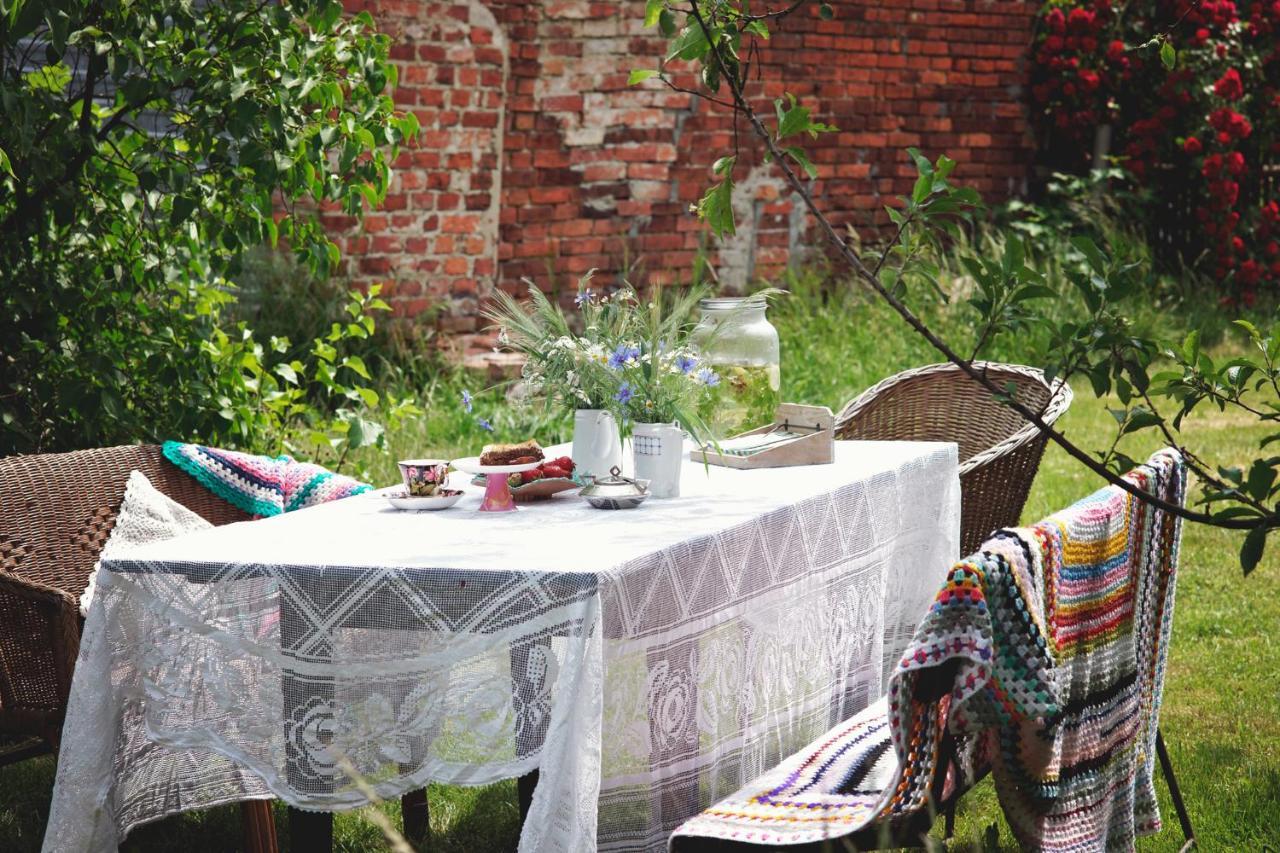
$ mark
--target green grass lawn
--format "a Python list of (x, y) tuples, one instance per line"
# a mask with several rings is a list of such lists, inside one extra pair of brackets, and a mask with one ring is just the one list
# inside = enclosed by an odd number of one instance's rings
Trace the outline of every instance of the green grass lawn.
[[(1185, 532), (1162, 727), (1204, 850), (1255, 850), (1280, 846), (1280, 825), (1273, 814), (1280, 803), (1280, 645), (1273, 635), (1280, 629), (1280, 543), (1276, 542), (1252, 577), (1242, 578), (1237, 560), (1238, 536), (1190, 525)], [(855, 392), (892, 372), (936, 360), (880, 307), (855, 299), (830, 304), (813, 297), (778, 306), (775, 317), (783, 337), (785, 398), (837, 406)], [(431, 787), (432, 851), (513, 851), (519, 826), (513, 782), (477, 789)], [(38, 850), (53, 781), (53, 759), (46, 757), (0, 770), (0, 851)], [(458, 410), (454, 397), (465, 382), (454, 376), (422, 394), (430, 414), (391, 439), (393, 455), (473, 452), (485, 438)], [(232, 807), (170, 819), (137, 831), (125, 845), (126, 850), (195, 852), (235, 850), (239, 842), (238, 810)], [(1100, 483), (1055, 447), (1049, 447), (1023, 518), (1030, 522), (1094, 490)], [(1196, 416), (1186, 427), (1192, 448), (1221, 463), (1243, 459), (1255, 448), (1262, 431), (1247, 421), (1215, 413)], [(999, 849), (1015, 850), (988, 780), (961, 802), (954, 850), (983, 850), (983, 835), (993, 823), (999, 829)], [(1113, 421), (1083, 384), (1077, 387), (1076, 403), (1061, 422), (1070, 436), (1088, 448), (1108, 445)], [(358, 811), (337, 817), (335, 848), (346, 852), (386, 849), (378, 829)], [(547, 441), (563, 436), (563, 420), (498, 410), (499, 437), (535, 434)], [(1163, 784), (1158, 782), (1167, 829), (1139, 845), (1143, 851), (1177, 851), (1182, 842)], [(372, 455), (364, 461), (379, 483), (395, 479), (393, 461)], [(1034, 362), (1034, 353), (1015, 343), (998, 344), (996, 357)], [(1137, 458), (1156, 447), (1140, 434), (1122, 447)], [(282, 849), (290, 850), (283, 808), (277, 806)], [(963, 329), (963, 319), (939, 315), (935, 319), (950, 330)], [(1184, 315), (1167, 319), (1169, 325), (1196, 325), (1201, 319)], [(398, 804), (380, 806), (398, 822)], [(484, 403), (497, 408), (495, 392)]]

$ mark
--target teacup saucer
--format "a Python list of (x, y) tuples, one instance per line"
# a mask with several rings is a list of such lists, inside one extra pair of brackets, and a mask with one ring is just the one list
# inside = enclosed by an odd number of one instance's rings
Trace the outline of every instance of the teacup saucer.
[(383, 495), (394, 508), (401, 510), (416, 511), (430, 511), (446, 509), (457, 503), (465, 493), (461, 490), (447, 489), (441, 489), (436, 495), (428, 496), (410, 496), (405, 489), (401, 488)]

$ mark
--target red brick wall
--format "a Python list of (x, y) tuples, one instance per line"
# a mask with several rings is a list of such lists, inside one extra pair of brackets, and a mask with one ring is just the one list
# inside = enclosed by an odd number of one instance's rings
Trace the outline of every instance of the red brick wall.
[[(335, 217), (350, 275), (361, 281), (386, 281), (393, 302), (403, 314), (432, 313), (446, 330), (468, 332), (477, 329), (477, 311), (491, 287), (516, 289), (524, 276), (546, 289), (565, 288), (591, 267), (612, 278), (629, 269), (632, 279), (686, 279), (702, 244), (726, 287), (770, 275), (819, 241), (775, 166), (760, 163), (747, 127), (741, 127), (737, 236), (718, 245), (687, 211), (709, 183), (709, 163), (734, 147), (733, 125), (725, 110), (649, 81), (634, 88), (625, 84), (630, 68), (654, 66), (664, 44), (641, 30), (642, 0), (349, 0), (351, 8), (368, 8), (395, 40), (393, 55), (401, 73), (396, 102), (418, 114), (423, 130), (416, 147), (401, 153), (385, 209), (370, 213), (362, 229)], [(815, 116), (841, 129), (808, 145), (820, 172), (812, 190), (835, 223), (864, 227), (884, 224), (883, 205), (911, 189), (913, 173), (902, 150), (909, 146), (958, 159), (957, 178), (995, 200), (1019, 193), (1028, 173), (1031, 151), (1023, 98), (1024, 59), (1036, 4), (1011, 0), (836, 0), (834, 21), (819, 20), (815, 2), (786, 20), (764, 53), (764, 82), (754, 94), (766, 113), (785, 88), (815, 108)]]

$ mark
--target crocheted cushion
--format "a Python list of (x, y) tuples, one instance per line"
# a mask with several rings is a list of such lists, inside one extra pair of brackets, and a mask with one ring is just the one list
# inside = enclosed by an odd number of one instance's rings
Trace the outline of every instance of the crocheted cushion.
[(144, 474), (134, 469), (129, 475), (123, 500), (114, 525), (90, 577), (89, 584), (80, 599), (81, 616), (87, 616), (95, 589), (96, 576), (102, 560), (134, 547), (154, 542), (171, 539), (184, 534), (213, 527), (208, 521), (156, 489)]
[(837, 838), (866, 825), (874, 816), (886, 785), (893, 778), (898, 760), (891, 746), (886, 699), (882, 698), (856, 716), (841, 723), (772, 770), (754, 780), (734, 794), (682, 824), (672, 836), (710, 837), (766, 845), (791, 845)]
[(216, 495), (249, 513), (259, 516), (270, 516), (370, 491), (371, 486), (344, 475), (336, 474), (318, 465), (297, 461), (286, 455), (270, 457), (171, 441), (163, 445), (164, 456), (191, 475)]

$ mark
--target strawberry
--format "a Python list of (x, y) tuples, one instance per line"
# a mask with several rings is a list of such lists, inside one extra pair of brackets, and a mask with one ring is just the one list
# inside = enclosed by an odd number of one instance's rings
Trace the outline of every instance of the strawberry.
[(521, 475), (523, 483), (528, 483), (543, 478), (544, 475), (542, 471), (538, 469), (534, 469), (523, 472)]
[(568, 476), (566, 470), (558, 464), (554, 463), (546, 465), (543, 469), (546, 477), (553, 478), (564, 478)]
[(566, 456), (562, 456), (554, 461), (554, 465), (565, 471), (571, 471), (576, 467), (570, 457)]

